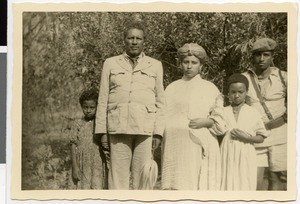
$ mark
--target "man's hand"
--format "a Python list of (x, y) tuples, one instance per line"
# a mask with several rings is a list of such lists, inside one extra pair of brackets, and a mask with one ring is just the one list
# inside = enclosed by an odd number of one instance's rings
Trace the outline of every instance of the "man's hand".
[(155, 150), (160, 146), (162, 139), (163, 138), (159, 135), (153, 135), (152, 144), (152, 149)]
[(101, 137), (101, 147), (105, 150), (109, 150), (109, 147), (108, 138), (107, 134), (103, 134)]

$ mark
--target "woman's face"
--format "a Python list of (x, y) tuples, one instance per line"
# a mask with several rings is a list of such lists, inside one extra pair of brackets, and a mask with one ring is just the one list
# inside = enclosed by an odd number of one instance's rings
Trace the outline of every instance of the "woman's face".
[(182, 60), (181, 64), (184, 74), (184, 78), (189, 79), (191, 79), (197, 75), (200, 71), (202, 67), (202, 65), (200, 61), (197, 57), (193, 56), (187, 56)]

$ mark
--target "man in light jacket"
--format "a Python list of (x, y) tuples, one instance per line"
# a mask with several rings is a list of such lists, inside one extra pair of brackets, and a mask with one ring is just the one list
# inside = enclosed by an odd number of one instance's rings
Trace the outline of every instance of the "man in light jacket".
[(130, 175), (132, 175), (133, 181), (133, 189), (138, 189), (140, 181), (140, 174), (145, 163), (151, 161), (151, 148), (155, 149), (160, 145), (164, 129), (164, 115), (163, 113), (164, 105), (163, 70), (161, 62), (145, 55), (143, 50), (146, 31), (142, 21), (131, 21), (127, 26), (124, 32), (125, 53), (106, 59), (103, 65), (100, 87), (100, 91), (96, 116), (95, 132), (101, 139), (102, 146), (105, 146), (107, 135), (109, 135), (110, 157), (109, 184), (109, 189), (129, 189), (130, 185)]

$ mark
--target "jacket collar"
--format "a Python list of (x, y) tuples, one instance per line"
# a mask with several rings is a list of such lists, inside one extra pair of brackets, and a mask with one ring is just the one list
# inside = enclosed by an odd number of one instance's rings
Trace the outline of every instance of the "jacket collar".
[(116, 60), (117, 62), (120, 66), (128, 71), (132, 72), (133, 71), (137, 71), (145, 69), (152, 65), (152, 60), (142, 52), (138, 57), (138, 63), (134, 69), (135, 70), (133, 70), (131, 65), (129, 61), (130, 60), (128, 55), (124, 52), (124, 53), (118, 56)]
[[(139, 63), (145, 55), (144, 52), (141, 52), (139, 56), (136, 57), (137, 62)], [(123, 54), (126, 61), (132, 60), (132, 59), (125, 51)]]

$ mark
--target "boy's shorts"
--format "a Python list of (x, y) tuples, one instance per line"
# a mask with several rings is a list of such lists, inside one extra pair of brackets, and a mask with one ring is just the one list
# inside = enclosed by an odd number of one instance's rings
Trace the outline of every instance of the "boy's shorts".
[(257, 167), (267, 167), (269, 166), (268, 155), (268, 148), (266, 147), (258, 147), (260, 148), (256, 148), (257, 158)]
[(271, 172), (286, 171), (287, 169), (287, 144), (285, 143), (286, 144), (281, 144), (268, 147), (266, 147), (256, 148), (257, 156), (257, 167), (269, 167)]
[(285, 143), (286, 144), (282, 144), (271, 146), (268, 148), (269, 152), (269, 161), (270, 171), (274, 172), (283, 171), (287, 171), (287, 144)]

